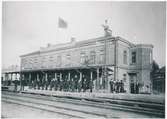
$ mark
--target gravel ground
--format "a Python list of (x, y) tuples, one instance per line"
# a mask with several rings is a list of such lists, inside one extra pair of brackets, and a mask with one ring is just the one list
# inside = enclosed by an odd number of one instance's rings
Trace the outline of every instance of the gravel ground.
[(66, 119), (70, 118), (70, 117), (63, 115), (62, 115), (55, 113), (44, 111), (28, 107), (23, 106), (21, 105), (9, 103), (3, 102), (1, 104), (1, 112), (2, 118), (9, 119), (13, 118), (18, 119), (18, 118), (21, 119), (23, 118), (26, 119), (24, 118), (29, 119), (37, 119), (37, 118), (42, 119), (46, 119), (50, 118), (49, 119), (53, 118), (56, 119), (54, 118), (59, 119)]

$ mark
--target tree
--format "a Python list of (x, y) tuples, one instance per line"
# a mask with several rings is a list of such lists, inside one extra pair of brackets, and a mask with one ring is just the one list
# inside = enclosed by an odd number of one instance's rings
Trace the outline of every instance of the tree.
[(159, 71), (159, 67), (158, 63), (155, 62), (157, 61), (153, 60), (151, 73), (149, 74), (152, 76), (150, 76), (152, 84), (152, 92), (154, 88), (153, 85), (154, 74), (158, 71)]
[(159, 70), (159, 67), (158, 62), (157, 64), (155, 60), (153, 60), (152, 67), (152, 71), (150, 72), (154, 73)]

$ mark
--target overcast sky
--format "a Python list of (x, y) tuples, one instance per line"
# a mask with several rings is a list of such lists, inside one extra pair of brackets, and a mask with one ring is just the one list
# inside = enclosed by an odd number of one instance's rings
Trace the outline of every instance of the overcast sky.
[[(20, 65), (20, 57), (18, 56), (38, 50), (39, 48), (47, 45), (47, 43), (56, 44), (69, 42), (71, 37), (75, 37), (77, 41), (86, 40), (91, 38), (95, 38), (104, 35), (102, 25), (105, 19), (108, 19), (110, 27), (113, 31), (113, 36), (119, 36), (124, 38), (134, 43), (142, 43), (151, 44), (154, 46), (153, 53), (153, 57), (158, 63), (161, 66), (165, 65), (165, 33), (166, 20), (165, 14), (166, 8), (165, 2), (100, 2), (37, 2), (6, 2), (8, 1), (2, 3), (2, 63), (3, 67), (7, 67), (11, 65)], [(63, 18), (68, 24), (68, 29), (58, 29), (58, 17)]]

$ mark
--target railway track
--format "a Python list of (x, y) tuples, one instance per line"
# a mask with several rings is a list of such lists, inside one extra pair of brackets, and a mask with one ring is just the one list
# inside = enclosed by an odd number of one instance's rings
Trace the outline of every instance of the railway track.
[[(62, 102), (62, 100), (67, 102), (68, 100), (68, 103), (78, 104), (77, 100), (78, 102), (79, 100), (79, 104), (81, 104), (80, 101), (83, 100), (84, 100), (85, 103), (82, 105), (86, 105), (93, 106), (103, 108), (119, 110), (126, 111), (134, 112), (139, 113), (145, 114), (152, 115), (159, 117), (164, 117), (165, 111), (164, 113), (165, 107), (165, 105), (161, 103), (146, 102), (134, 100), (129, 100), (117, 99), (107, 98), (109, 99), (103, 98), (89, 98), (79, 97), (81, 98), (75, 97), (66, 96), (50, 95), (48, 93), (48, 95), (41, 93), (34, 93), (32, 94), (38, 95), (53, 96), (61, 100), (58, 100)], [(30, 94), (32, 93), (24, 92), (22, 93)], [(50, 99), (49, 97), (47, 100)], [(69, 103), (70, 98), (71, 100)], [(75, 102), (74, 100), (75, 98)], [(82, 102), (83, 104), (83, 101)]]
[(21, 100), (11, 99), (7, 98), (9, 99), (2, 99), (3, 102), (4, 100), (4, 102), (18, 105), (22, 105), (28, 107), (41, 110), (41, 111), (45, 111), (54, 113), (58, 113), (59, 114), (68, 116), (70, 118), (83, 118), (82, 115), (79, 116), (71, 114), (70, 114), (69, 110), (68, 112), (61, 112), (61, 110), (51, 109), (52, 108), (49, 109), (44, 106), (46, 105), (42, 105), (38, 103), (26, 102)]
[[(99, 117), (110, 118), (119, 118), (121, 114), (133, 112), (139, 116), (144, 115), (147, 117), (146, 115), (149, 115), (149, 117), (163, 117), (163, 112), (160, 112), (154, 109), (149, 109), (145, 108), (128, 106), (124, 105), (113, 104), (107, 103), (103, 103), (95, 102), (84, 100), (77, 100), (65, 98), (51, 97), (43, 96), (39, 95), (25, 94), (11, 93), (7, 92), (3, 92), (2, 95), (2, 101), (7, 101), (15, 103), (22, 103), (22, 105), (31, 106), (37, 108), (41, 108), (46, 110), (45, 106), (50, 107), (46, 109), (57, 113), (61, 113), (66, 114), (69, 116), (80, 118), (92, 117), (95, 118)], [(134, 116), (133, 113), (128, 116), (132, 117)], [(119, 116), (117, 111), (119, 111)]]
[(56, 105), (56, 106), (52, 104), (42, 103), (38, 101), (40, 100), (35, 100), (37, 101), (33, 100), (29, 101), (30, 99), (11, 97), (12, 96), (2, 96), (2, 101), (9, 103), (12, 103), (25, 106), (41, 110), (50, 112), (57, 113), (59, 114), (68, 116), (70, 118), (85, 118), (89, 117), (96, 118), (100, 117), (95, 115), (96, 114), (88, 114), (83, 111), (80, 111), (72, 109), (59, 106)]

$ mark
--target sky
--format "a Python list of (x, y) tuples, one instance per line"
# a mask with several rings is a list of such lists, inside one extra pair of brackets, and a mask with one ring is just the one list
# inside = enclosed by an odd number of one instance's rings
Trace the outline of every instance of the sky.
[[(6, 1), (2, 3), (2, 67), (5, 68), (9, 67), (11, 65), (20, 65), (20, 55), (21, 55), (39, 50), (40, 47), (46, 47), (48, 43), (53, 44), (63, 43), (70, 42), (71, 37), (75, 37), (77, 41), (85, 40), (93, 38), (100, 37), (104, 35), (102, 24), (104, 24), (105, 19), (107, 19), (111, 30), (112, 30), (114, 36), (119, 36), (127, 40), (136, 44), (151, 44), (154, 46), (153, 51), (153, 58), (160, 66), (164, 66), (165, 64), (166, 24), (166, 7), (165, 2), (117, 2), (107, 1), (77, 2), (59, 2), (49, 1), (51, 2), (43, 1), (44, 2), (36, 1), (38, 2), (32, 1), (28, 2), (18, 1), (13, 2), (11, 1)], [(58, 28), (58, 19), (59, 17), (64, 19), (67, 22), (68, 26), (66, 29), (62, 29)]]

